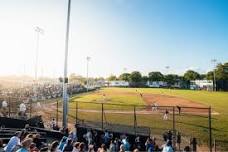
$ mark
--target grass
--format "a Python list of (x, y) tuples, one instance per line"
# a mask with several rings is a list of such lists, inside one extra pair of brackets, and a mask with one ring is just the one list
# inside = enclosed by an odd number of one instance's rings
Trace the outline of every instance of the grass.
[[(199, 103), (203, 104), (206, 106), (211, 106), (213, 110), (219, 113), (219, 115), (212, 115), (212, 121), (213, 135), (214, 139), (224, 140), (228, 140), (228, 118), (227, 120), (228, 112), (228, 92), (211, 92), (203, 91), (181, 90), (160, 89), (142, 88), (137, 88), (137, 91), (143, 93), (156, 94), (160, 94), (178, 97), (183, 98)], [(144, 101), (141, 98), (136, 92), (136, 88), (104, 88), (97, 92), (90, 93), (79, 95), (74, 96), (69, 104), (72, 109), (70, 111), (70, 115), (75, 113), (74, 109), (77, 101), (79, 104), (80, 109), (92, 109), (96, 110), (101, 109), (101, 105), (97, 104), (81, 103), (78, 101), (85, 102), (92, 102), (97, 103), (104, 102), (116, 104), (141, 105), (145, 105)], [(176, 129), (181, 132), (187, 136), (193, 136), (197, 137), (201, 139), (202, 143), (207, 143), (208, 137), (208, 118), (204, 116), (190, 115), (176, 115)], [(137, 121), (138, 125), (152, 127), (152, 133), (162, 133), (156, 130), (163, 130), (167, 129), (172, 128), (172, 120), (166, 121), (161, 120), (162, 115), (141, 115), (137, 114)], [(123, 124), (133, 124), (133, 115), (119, 114), (106, 114), (107, 120), (111, 122)], [(93, 113), (79, 112), (79, 117), (84, 119), (96, 121), (100, 121), (101, 115), (100, 113)], [(104, 109), (114, 110), (112, 109), (125, 110), (134, 110), (131, 106), (128, 107), (108, 105)], [(225, 144), (221, 146), (225, 149), (223, 150), (228, 150), (228, 146)], [(104, 98), (103, 94), (107, 95)]]

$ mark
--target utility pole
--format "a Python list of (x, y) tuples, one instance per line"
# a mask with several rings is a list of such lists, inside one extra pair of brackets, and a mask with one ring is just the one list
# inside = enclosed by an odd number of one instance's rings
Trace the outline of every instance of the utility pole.
[(89, 62), (91, 58), (88, 56), (86, 57), (87, 63), (87, 80), (86, 85), (87, 91), (88, 93), (89, 81), (89, 77), (88, 79), (89, 73)]
[(40, 35), (44, 33), (44, 30), (41, 28), (37, 26), (36, 28), (35, 26), (35, 31), (37, 34), (36, 43), (36, 47), (35, 62), (35, 69), (34, 67), (35, 71), (35, 89), (34, 87), (35, 95), (35, 100), (37, 101), (38, 96), (37, 91), (38, 79), (37, 81), (38, 69), (38, 64), (39, 50), (39, 39)]
[(216, 64), (217, 60), (216, 59), (212, 59), (211, 62), (212, 62), (214, 67), (213, 74), (213, 91), (216, 91), (216, 72), (215, 74)]
[(66, 30), (65, 47), (65, 54), (64, 65), (64, 69), (63, 86), (63, 124), (62, 124), (64, 128), (67, 128), (67, 123), (68, 107), (68, 103), (67, 86), (68, 81), (67, 78), (67, 71), (68, 55), (68, 48), (69, 38), (69, 34), (70, 18), (70, 12), (71, 4), (71, 0), (68, 0), (68, 5), (67, 22)]

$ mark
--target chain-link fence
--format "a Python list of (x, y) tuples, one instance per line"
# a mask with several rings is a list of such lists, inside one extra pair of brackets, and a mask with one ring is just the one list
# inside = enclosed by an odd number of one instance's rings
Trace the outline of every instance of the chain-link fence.
[(77, 101), (73, 107), (72, 104), (69, 113), (74, 114), (76, 121), (79, 124), (88, 125), (105, 130), (105, 129), (119, 131), (125, 133), (131, 132), (137, 134), (149, 134), (157, 138), (158, 142), (162, 143), (168, 132), (172, 132), (172, 137), (173, 145), (178, 148), (183, 149), (184, 147), (189, 145), (192, 146), (196, 144), (200, 147), (208, 147), (207, 151), (212, 150), (212, 146), (211, 117), (212, 112), (210, 107), (192, 107), (170, 106), (144, 105), (126, 105), (122, 104), (100, 103), (85, 102)]

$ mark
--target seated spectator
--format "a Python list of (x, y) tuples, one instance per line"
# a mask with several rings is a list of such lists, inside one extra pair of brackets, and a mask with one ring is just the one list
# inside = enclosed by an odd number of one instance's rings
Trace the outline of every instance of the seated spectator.
[(54, 143), (53, 141), (50, 147), (50, 152), (59, 152), (61, 151), (57, 148), (59, 144), (58, 141), (54, 141)]
[(116, 151), (116, 146), (114, 142), (113, 141), (112, 139), (110, 142), (109, 148), (109, 152), (116, 152), (117, 150)]
[(76, 142), (74, 145), (73, 151), (71, 152), (79, 152), (79, 151), (80, 147), (79, 149), (80, 143), (81, 142)]
[(182, 152), (190, 152), (190, 146), (185, 146), (184, 151)]
[(84, 152), (85, 150), (85, 144), (83, 142), (79, 144), (79, 152)]
[(3, 146), (4, 147), (3, 145), (3, 141), (4, 140), (0, 139), (0, 152), (4, 152)]
[(30, 152), (39, 152), (39, 149), (37, 148), (35, 143), (32, 143), (30, 146)]
[(169, 139), (164, 147), (163, 146), (162, 152), (173, 152), (172, 143)]
[(152, 139), (150, 138), (148, 138), (145, 144), (146, 148), (146, 151), (149, 152), (153, 152), (154, 150), (154, 144)]
[(9, 142), (8, 143), (5, 148), (4, 147), (5, 152), (12, 152), (16, 147), (16, 146), (20, 145), (20, 140), (21, 132), (16, 132), (14, 136), (10, 138)]
[(68, 139), (66, 145), (64, 146), (64, 150), (62, 151), (67, 152), (74, 150), (73, 149), (72, 140), (70, 139)]
[(127, 137), (123, 139), (122, 142), (124, 146), (125, 151), (130, 151), (130, 143), (128, 141)]
[(119, 152), (125, 152), (124, 145), (122, 144), (121, 143)]
[(89, 145), (88, 148), (88, 152), (95, 152), (94, 147), (94, 145)]
[(99, 148), (97, 152), (106, 152), (107, 150), (105, 144), (102, 144), (100, 148)]
[(60, 151), (63, 151), (65, 145), (67, 141), (67, 137), (65, 136), (63, 136), (62, 140), (61, 140), (59, 145), (58, 148)]
[(30, 145), (32, 144), (32, 139), (31, 138), (27, 138), (23, 140), (21, 144), (22, 147), (15, 152), (29, 152), (30, 149)]
[(39, 149), (41, 149), (44, 144), (41, 140), (40, 138), (40, 134), (36, 134), (34, 135), (33, 136), (33, 142), (37, 145), (35, 146)]

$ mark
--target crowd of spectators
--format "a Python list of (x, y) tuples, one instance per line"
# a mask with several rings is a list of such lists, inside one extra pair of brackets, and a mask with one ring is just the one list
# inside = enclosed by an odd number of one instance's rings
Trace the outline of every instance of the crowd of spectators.
[[(60, 83), (44, 83), (40, 84), (34, 84), (18, 88), (2, 88), (0, 91), (0, 96), (3, 97), (9, 97), (27, 100), (43, 100), (60, 97), (62, 96), (62, 84)], [(71, 95), (75, 93), (81, 92), (85, 90), (84, 86), (77, 84), (69, 83), (68, 86), (68, 94)]]
[[(4, 145), (0, 138), (0, 152), (60, 152), (126, 152), (131, 151), (136, 152), (140, 151), (155, 152), (173, 152), (174, 148), (172, 142), (172, 132), (167, 132), (163, 134), (164, 140), (163, 144), (158, 145), (157, 139), (153, 137), (148, 137), (145, 141), (139, 136), (135, 136), (134, 140), (130, 139), (130, 136), (123, 134), (119, 134), (119, 136), (106, 130), (103, 132), (99, 132), (96, 130), (91, 129), (87, 129), (86, 132), (79, 130), (75, 128), (70, 132), (65, 130), (64, 135), (61, 140), (55, 140), (49, 143), (42, 141), (38, 132), (34, 134), (29, 133), (28, 127), (19, 132), (18, 130), (13, 137), (10, 138), (9, 142)], [(188, 152), (192, 151), (188, 145), (181, 151), (184, 152)]]

